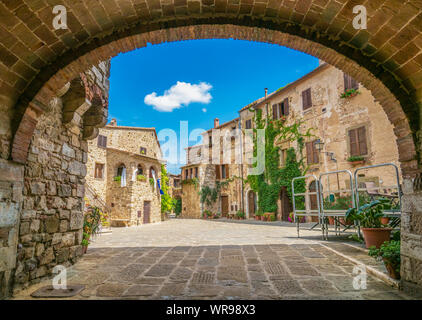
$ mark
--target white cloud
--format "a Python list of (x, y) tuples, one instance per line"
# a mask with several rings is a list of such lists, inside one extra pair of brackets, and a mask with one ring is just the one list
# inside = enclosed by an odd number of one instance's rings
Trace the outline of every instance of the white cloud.
[(202, 110), (205, 114), (207, 111), (207, 109), (206, 108), (202, 108)]
[(207, 104), (211, 102), (212, 97), (209, 91), (212, 87), (209, 83), (201, 82), (198, 84), (194, 84), (183, 82), (178, 81), (177, 83), (164, 92), (163, 96), (157, 96), (156, 92), (146, 95), (144, 99), (145, 104), (153, 106), (153, 108), (159, 111), (166, 112), (170, 112), (183, 106), (187, 106), (191, 103), (195, 102)]

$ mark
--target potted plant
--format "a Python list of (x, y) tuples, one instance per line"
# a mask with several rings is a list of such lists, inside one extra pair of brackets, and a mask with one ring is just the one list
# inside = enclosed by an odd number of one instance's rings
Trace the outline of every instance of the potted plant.
[(340, 98), (344, 99), (346, 98), (350, 98), (355, 96), (361, 93), (360, 92), (360, 91), (356, 89), (349, 89), (347, 90), (343, 93), (340, 95)]
[(245, 217), (245, 213), (242, 211), (237, 211), (236, 215), (238, 218), (239, 219), (244, 219)]
[(87, 253), (87, 248), (89, 244), (89, 241), (92, 235), (95, 235), (99, 233), (101, 226), (101, 220), (103, 217), (103, 215), (100, 209), (100, 208), (94, 206), (90, 206), (84, 216), (83, 231), (83, 237), (81, 242), (83, 253)]
[(382, 259), (391, 278), (396, 279), (400, 279), (400, 265), (401, 261), (400, 250), (400, 241), (393, 240), (387, 241), (382, 244), (379, 249), (375, 248), (376, 247), (371, 247), (369, 251), (369, 255), (373, 257)]
[(359, 221), (364, 237), (366, 248), (370, 248), (372, 246), (379, 248), (385, 241), (389, 241), (392, 228), (386, 228), (382, 226), (380, 217), (383, 217), (383, 211), (391, 208), (391, 203), (389, 199), (381, 199), (373, 201), (369, 203), (365, 204), (358, 208), (351, 208), (347, 210), (346, 215), (346, 221)]
[(360, 156), (351, 156), (346, 160), (349, 162), (353, 165), (356, 165), (363, 164), (365, 161), (364, 157)]
[(116, 182), (120, 183), (121, 181), (121, 176), (115, 176), (113, 180)]
[(137, 181), (146, 181), (146, 177), (143, 175), (139, 174), (138, 176), (137, 174)]
[(388, 227), (390, 219), (389, 217), (381, 217), (381, 224), (383, 225), (387, 225)]

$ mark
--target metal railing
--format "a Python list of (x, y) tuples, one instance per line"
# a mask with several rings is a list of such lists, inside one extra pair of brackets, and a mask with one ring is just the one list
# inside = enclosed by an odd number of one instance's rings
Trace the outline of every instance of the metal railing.
[[(314, 174), (297, 177), (292, 180), (292, 195), (294, 222), (297, 223), (297, 233), (299, 238), (301, 217), (318, 217), (318, 223), (311, 227), (311, 229), (315, 228), (317, 225), (321, 225), (322, 235), (323, 239), (328, 239), (328, 233), (329, 229), (328, 218), (334, 218), (334, 230), (336, 235), (349, 229), (354, 227), (360, 236), (360, 227), (358, 222), (348, 225), (345, 218), (348, 208), (340, 209), (328, 209), (324, 208), (324, 194), (335, 194), (350, 193), (351, 197), (351, 202), (350, 207), (355, 208), (359, 208), (359, 192), (365, 191), (370, 195), (369, 190), (397, 189), (397, 193), (383, 194), (382, 193), (372, 194), (380, 197), (387, 196), (391, 198), (398, 198), (398, 204), (395, 208), (384, 211), (385, 216), (395, 219), (390, 225), (395, 228), (400, 222), (402, 202), (401, 200), (402, 194), (400, 183), (399, 172), (398, 168), (393, 162), (374, 165), (357, 168), (353, 174), (348, 170), (340, 170), (321, 173), (318, 179)], [(396, 178), (396, 185), (392, 186), (359, 188), (358, 173), (364, 170), (368, 170), (382, 167), (393, 167)], [(328, 188), (324, 191), (322, 178), (327, 177), (334, 174), (347, 174), (350, 179), (350, 188), (331, 190)], [(315, 180), (315, 192), (295, 193), (295, 181), (300, 180), (304, 180), (308, 182), (311, 177), (311, 182)], [(316, 195), (317, 209), (310, 209), (309, 202), (309, 195)], [(297, 209), (296, 202), (296, 197), (304, 197), (304, 209)], [(343, 230), (340, 229), (343, 225)], [(328, 186), (330, 185), (328, 180)], [(343, 223), (341, 220), (343, 217)]]

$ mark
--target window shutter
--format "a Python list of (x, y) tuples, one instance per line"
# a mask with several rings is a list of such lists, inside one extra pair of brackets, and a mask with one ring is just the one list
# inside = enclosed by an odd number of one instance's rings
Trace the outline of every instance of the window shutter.
[(277, 118), (277, 106), (276, 104), (272, 106), (273, 119), (276, 120)]
[(319, 155), (318, 151), (316, 147), (316, 141), (313, 141), (312, 145), (313, 157), (313, 163), (319, 163)]
[(286, 98), (284, 100), (284, 115), (287, 116), (289, 115), (289, 100), (290, 99)]
[(359, 86), (359, 84), (355, 79), (351, 78), (351, 88), (357, 90)]
[(303, 110), (306, 110), (307, 108), (307, 102), (306, 91), (302, 91), (302, 102)]
[(307, 89), (308, 107), (308, 108), (312, 107), (312, 101), (311, 92), (311, 88)]
[(99, 135), (97, 139), (97, 147), (101, 147), (101, 137), (103, 136)]
[(220, 166), (218, 165), (215, 166), (216, 175), (216, 179), (220, 179)]
[(359, 155), (366, 155), (367, 153), (367, 144), (366, 133), (366, 129), (364, 126), (357, 129), (358, 142), (359, 148)]
[(355, 129), (351, 130), (349, 130), (349, 136), (350, 150), (350, 154), (351, 156), (355, 156), (359, 155), (358, 147), (357, 130)]
[(312, 163), (312, 142), (307, 142), (306, 145), (306, 149), (307, 163), (310, 164)]
[(227, 178), (231, 177), (229, 175), (229, 165), (224, 166), (226, 167), (226, 178)]
[(108, 147), (107, 146), (107, 136), (103, 136), (104, 143), (103, 144), (104, 148)]
[(302, 92), (303, 110), (305, 110), (311, 107), (312, 106), (311, 89), (312, 88), (308, 88), (308, 89)]
[(345, 73), (343, 73), (344, 77), (344, 91), (345, 91), (349, 89), (349, 76)]

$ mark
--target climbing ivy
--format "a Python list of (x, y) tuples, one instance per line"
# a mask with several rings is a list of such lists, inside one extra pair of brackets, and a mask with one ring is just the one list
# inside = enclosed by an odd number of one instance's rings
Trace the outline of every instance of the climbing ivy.
[(227, 179), (223, 181), (216, 181), (216, 185), (214, 189), (208, 186), (203, 186), (199, 192), (200, 198), (201, 203), (204, 204), (204, 203), (208, 206), (210, 206), (217, 201), (219, 193), (220, 193), (221, 189), (229, 185), (230, 182), (234, 181), (234, 179), (238, 179), (240, 177), (234, 176), (231, 178)]
[[(277, 210), (277, 201), (281, 187), (286, 186), (289, 198), (292, 199), (292, 193), (291, 182), (294, 177), (302, 176), (306, 174), (307, 168), (304, 161), (303, 151), (305, 144), (305, 138), (313, 136), (311, 128), (302, 133), (301, 127), (303, 120), (296, 121), (294, 124), (287, 126), (285, 123), (286, 119), (282, 118), (278, 120), (274, 120), (267, 117), (266, 122), (262, 118), (262, 110), (251, 110), (255, 115), (255, 119), (256, 129), (253, 129), (253, 141), (254, 145), (253, 152), (255, 158), (257, 155), (257, 129), (265, 129), (265, 169), (263, 173), (258, 175), (249, 175), (246, 180), (250, 185), (252, 190), (258, 193), (258, 214), (269, 212), (275, 213)], [(279, 168), (279, 154), (280, 148), (274, 144), (278, 141), (296, 141), (297, 145), (297, 153), (294, 148), (288, 148), (285, 164), (283, 168)], [(295, 183), (295, 192), (300, 193), (305, 192), (305, 180), (300, 180)], [(304, 208), (304, 200), (299, 197), (296, 201), (296, 207), (301, 209)]]
[(164, 165), (161, 165), (161, 191), (162, 189), (163, 193), (161, 196), (161, 211), (162, 213), (169, 212), (173, 209), (175, 205), (175, 201), (173, 199), (169, 194), (169, 179), (167, 173), (167, 171)]

